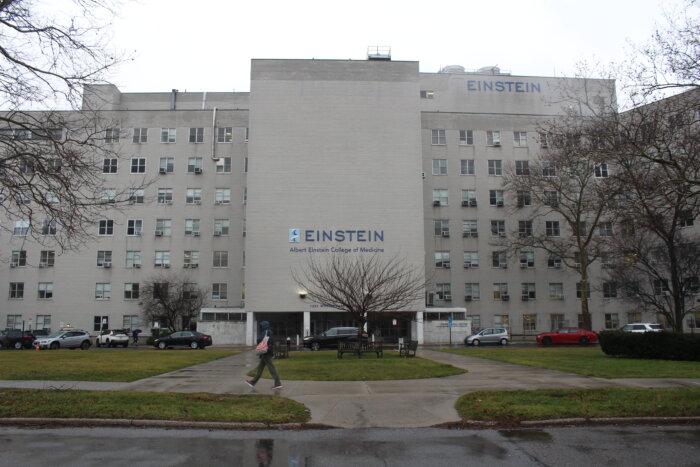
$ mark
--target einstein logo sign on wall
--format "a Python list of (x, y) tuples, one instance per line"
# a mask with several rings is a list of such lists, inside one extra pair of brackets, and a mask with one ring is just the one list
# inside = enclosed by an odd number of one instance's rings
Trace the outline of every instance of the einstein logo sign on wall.
[(298, 229), (289, 229), (289, 242), (292, 243), (299, 243), (300, 241), (300, 230)]
[[(355, 243), (384, 243), (384, 230), (363, 229), (325, 230), (291, 228), (289, 231), (289, 243), (318, 243), (329, 242), (342, 244)], [(300, 248), (295, 246), (290, 248), (290, 252), (295, 253), (307, 252), (312, 253), (340, 252), (345, 253), (357, 252), (362, 253), (373, 253), (384, 252), (383, 248), (364, 246), (341, 246), (325, 247), (320, 245)]]

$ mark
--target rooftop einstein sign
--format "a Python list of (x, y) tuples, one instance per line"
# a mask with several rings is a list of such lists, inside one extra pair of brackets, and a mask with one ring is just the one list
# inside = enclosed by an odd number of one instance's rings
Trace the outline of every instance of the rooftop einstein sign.
[(495, 81), (487, 80), (467, 80), (467, 91), (486, 92), (504, 92), (527, 93), (541, 93), (541, 84), (536, 82), (516, 81), (503, 81), (499, 80)]

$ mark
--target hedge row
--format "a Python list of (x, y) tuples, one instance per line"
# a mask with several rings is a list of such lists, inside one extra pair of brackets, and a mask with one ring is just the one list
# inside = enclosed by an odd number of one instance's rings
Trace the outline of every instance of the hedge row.
[(657, 332), (635, 333), (616, 331), (604, 331), (599, 333), (599, 342), (604, 353), (608, 355), (637, 358), (695, 361), (700, 361), (700, 334), (687, 334), (671, 332)]

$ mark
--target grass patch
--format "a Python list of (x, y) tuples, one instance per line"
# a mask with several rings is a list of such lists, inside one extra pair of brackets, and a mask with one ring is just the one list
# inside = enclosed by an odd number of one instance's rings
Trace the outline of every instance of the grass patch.
[(0, 380), (57, 380), (78, 381), (129, 382), (232, 355), (238, 352), (206, 349), (201, 351), (185, 350), (158, 351), (152, 350), (125, 350), (121, 351), (95, 350), (83, 351), (79, 350), (39, 351), (0, 351)]
[[(346, 353), (342, 359), (338, 359), (336, 351), (321, 351), (319, 352), (292, 352), (289, 359), (275, 359), (274, 363), (282, 379), (295, 380), (341, 381), (399, 380), (444, 377), (464, 373), (464, 370), (448, 365), (420, 358), (403, 358), (393, 351), (384, 351), (384, 358), (376, 358), (376, 354), (367, 354), (360, 358)], [(265, 369), (262, 377), (271, 378), (269, 372)], [(256, 370), (252, 370), (247, 374), (254, 375)]]
[(33, 418), (45, 417), (54, 418), (130, 419), (151, 420), (207, 421), (226, 422), (255, 422), (276, 424), (309, 421), (310, 415), (303, 404), (281, 397), (261, 395), (227, 395), (203, 393), (161, 393), (126, 391), (35, 390), (31, 389), (2, 389), (0, 393), (0, 418), (20, 417)]
[(589, 347), (546, 347), (521, 348), (517, 347), (444, 349), (441, 351), (457, 354), (482, 358), (579, 374), (589, 376), (607, 378), (700, 378), (700, 362), (620, 358), (605, 355), (598, 346)]
[(662, 416), (667, 417), (700, 416), (700, 387), (685, 388), (643, 389), (612, 388), (608, 389), (573, 389), (559, 390), (553, 389), (526, 391), (479, 391), (462, 396), (457, 402), (456, 407), (461, 417), (467, 420), (494, 421), (512, 423), (524, 420), (540, 420), (570, 418), (635, 417)]

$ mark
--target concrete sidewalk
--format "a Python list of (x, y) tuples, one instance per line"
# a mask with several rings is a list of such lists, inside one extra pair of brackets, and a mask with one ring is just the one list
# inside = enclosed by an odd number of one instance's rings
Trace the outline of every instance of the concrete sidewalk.
[(81, 389), (153, 391), (158, 392), (203, 392), (229, 394), (241, 394), (256, 393), (282, 395), (305, 404), (311, 410), (311, 422), (346, 428), (384, 427), (389, 428), (412, 427), (426, 427), (460, 420), (454, 407), (456, 400), (465, 393), (481, 390), (560, 388), (651, 387), (657, 388), (700, 385), (700, 379), (608, 379), (588, 377), (567, 373), (427, 350), (418, 350), (418, 356), (468, 370), (465, 374), (441, 378), (410, 380), (330, 382), (285, 380), (282, 374), (284, 389), (275, 391), (271, 389), (272, 381), (264, 379), (252, 390), (245, 383), (246, 373), (257, 365), (258, 359), (251, 351), (130, 383), (98, 383), (42, 381), (0, 381), (0, 387), (31, 387), (42, 388), (57, 387)]

